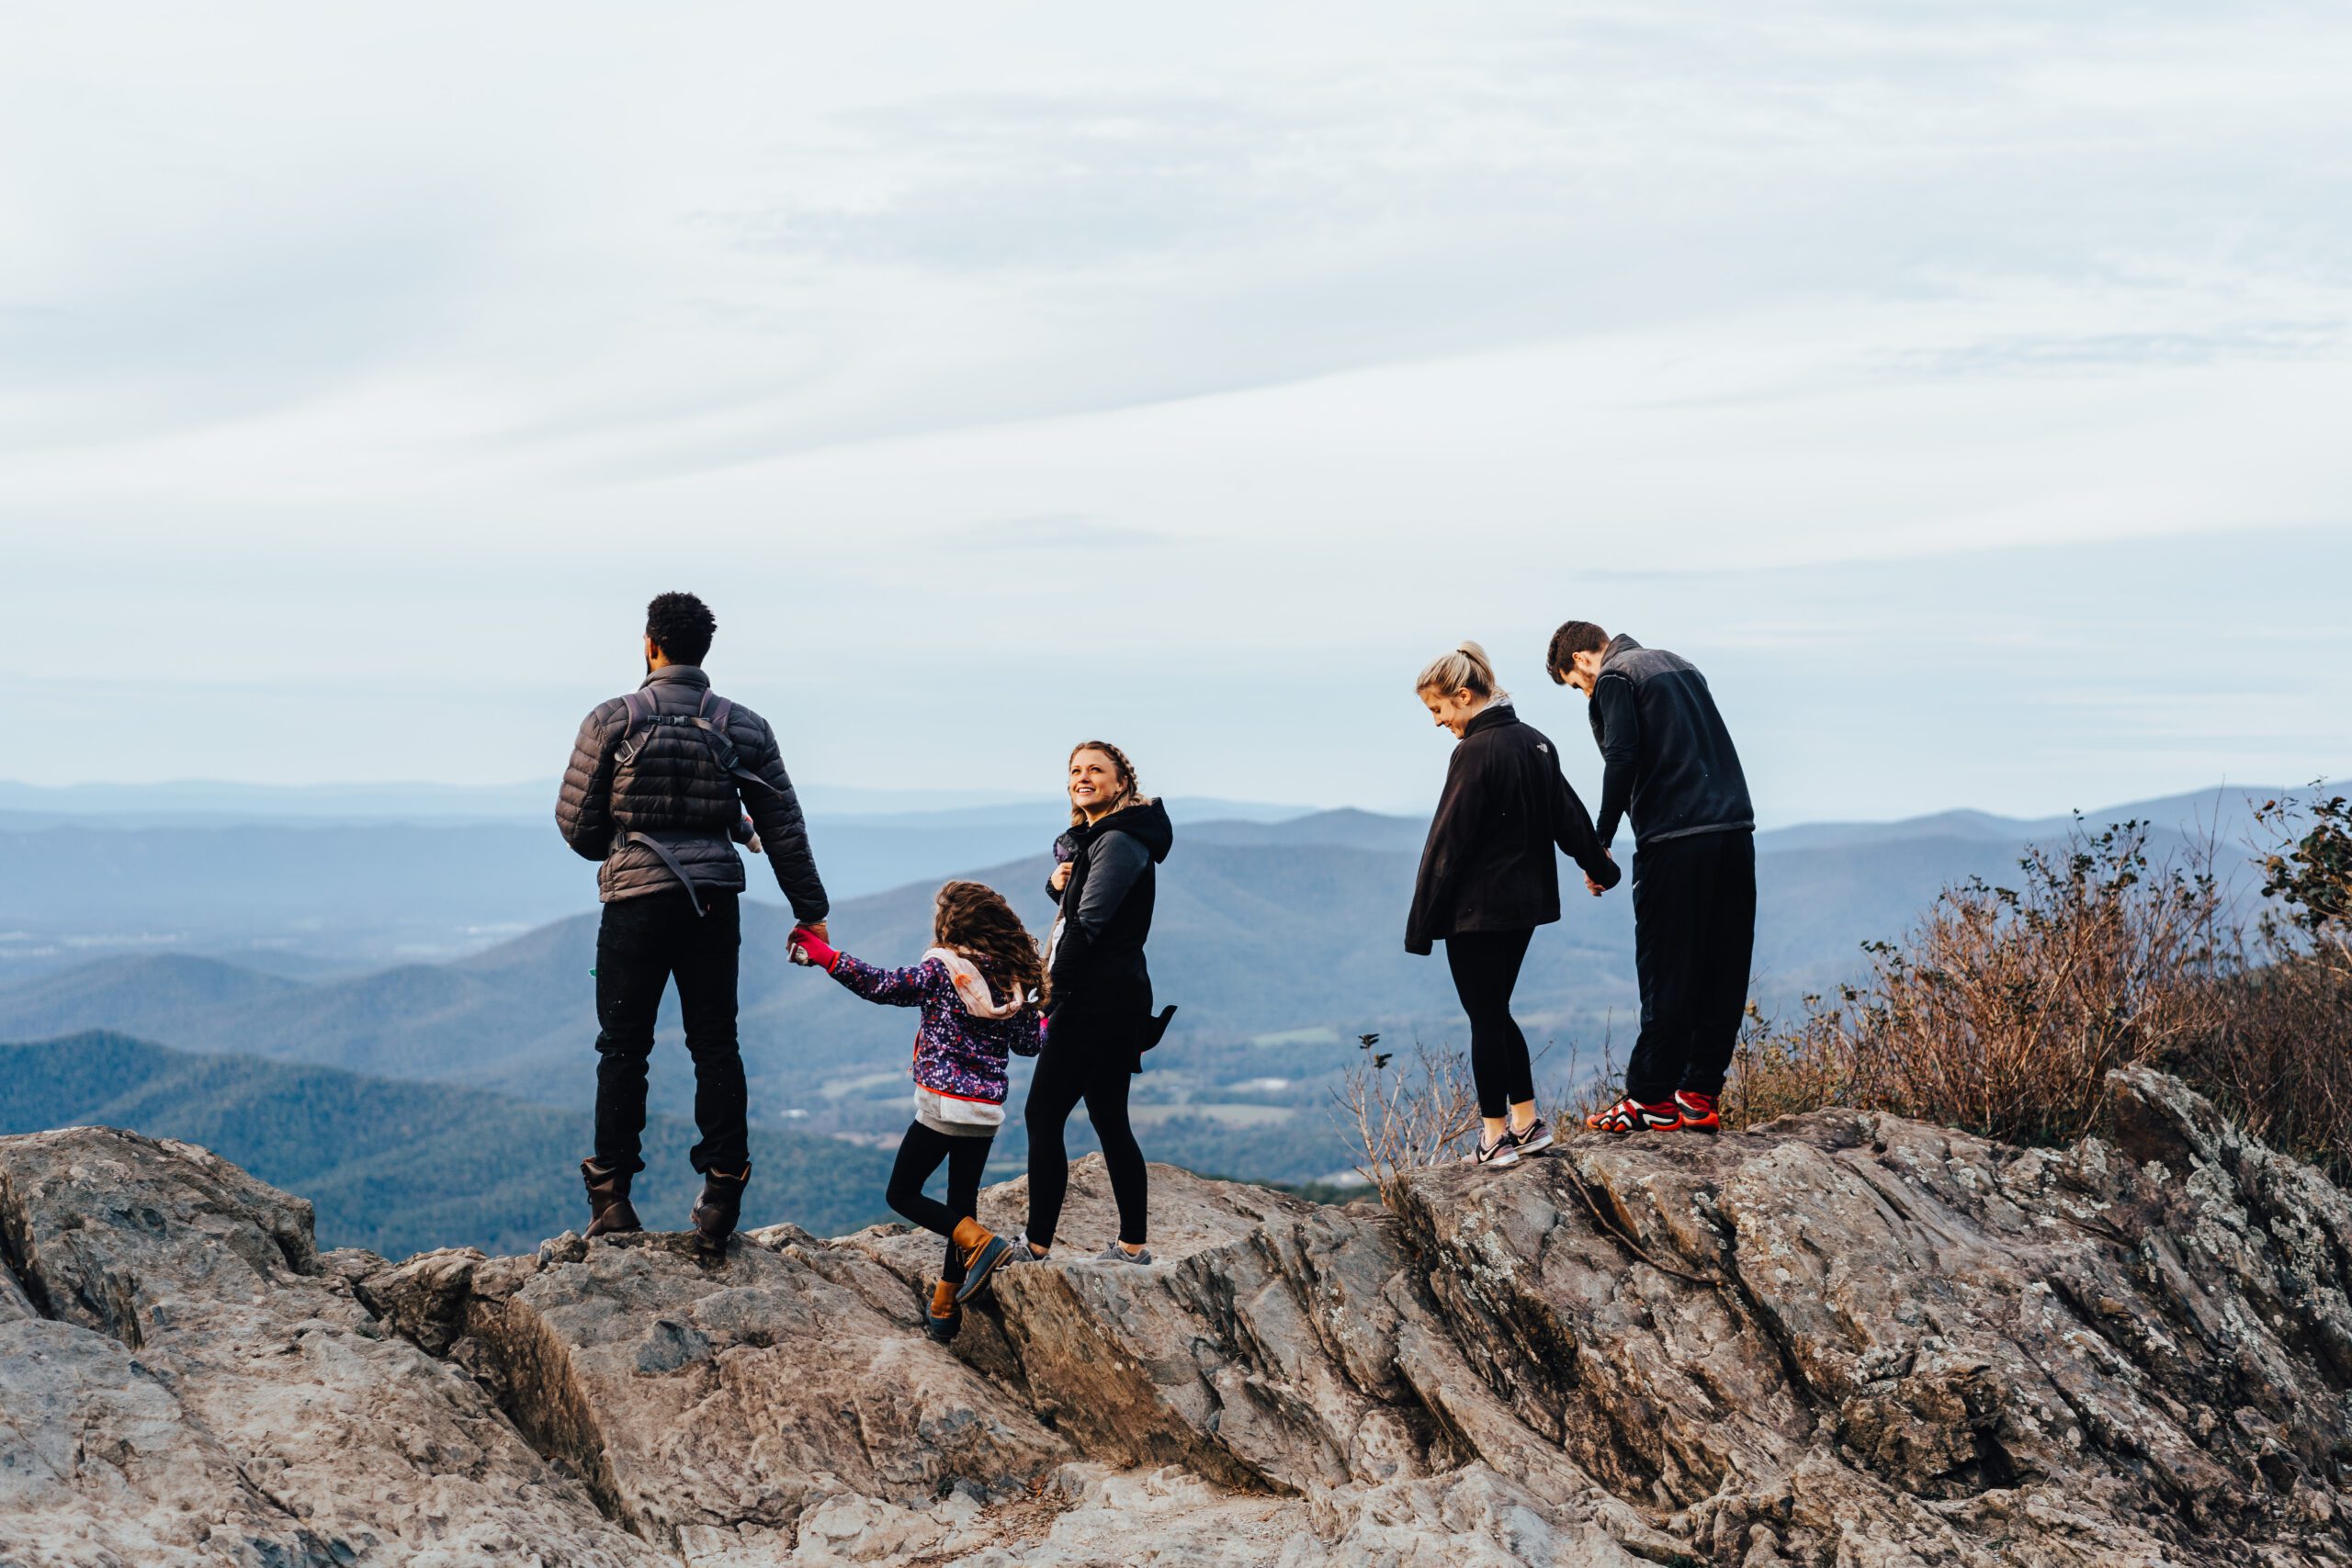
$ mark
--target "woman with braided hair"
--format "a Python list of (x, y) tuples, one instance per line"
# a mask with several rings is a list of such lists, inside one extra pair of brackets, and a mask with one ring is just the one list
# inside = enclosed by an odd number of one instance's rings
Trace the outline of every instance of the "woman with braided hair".
[(1128, 1119), (1129, 1079), (1139, 1068), (1152, 1011), (1152, 991), (1144, 950), (1153, 918), (1157, 867), (1172, 846), (1172, 826), (1160, 800), (1144, 796), (1134, 767), (1123, 751), (1107, 742), (1090, 739), (1073, 750), (1067, 767), (1072, 824), (1054, 846), (1057, 863), (1046, 888), (1061, 908), (1046, 949), (1051, 994), (1046, 1037), (1025, 1105), (1030, 1175), (1028, 1223), (1012, 1260), (1045, 1258), (1055, 1238), (1068, 1184), (1067, 1119), (1082, 1100), (1102, 1149), (1119, 1213), (1119, 1238), (1097, 1257), (1105, 1261), (1144, 1264), (1152, 1259), (1147, 1247), (1147, 1168)]

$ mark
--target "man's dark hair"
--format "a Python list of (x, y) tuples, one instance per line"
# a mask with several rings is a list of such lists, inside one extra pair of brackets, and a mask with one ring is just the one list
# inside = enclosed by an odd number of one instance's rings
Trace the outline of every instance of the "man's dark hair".
[(1609, 637), (1602, 627), (1591, 622), (1572, 620), (1563, 624), (1553, 635), (1547, 653), (1546, 668), (1555, 684), (1565, 684), (1574, 656), (1581, 652), (1599, 652), (1608, 648)]
[(707, 655), (716, 629), (715, 618), (707, 605), (695, 594), (684, 592), (663, 592), (650, 601), (647, 612), (646, 633), (665, 659), (673, 663), (699, 666)]

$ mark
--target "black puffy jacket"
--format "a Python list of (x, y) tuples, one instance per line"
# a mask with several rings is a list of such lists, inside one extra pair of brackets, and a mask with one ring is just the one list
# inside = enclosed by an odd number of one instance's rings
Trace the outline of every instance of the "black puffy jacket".
[(1069, 878), (1060, 892), (1046, 888), (1061, 908), (1050, 945), (1051, 1010), (1056, 1020), (1080, 1016), (1121, 1023), (1138, 1022), (1151, 1010), (1152, 993), (1145, 954), (1156, 905), (1156, 868), (1172, 848), (1172, 823), (1159, 799), (1110, 813), (1096, 822), (1074, 826), (1057, 841), (1057, 855), (1071, 864)]
[[(725, 729), (742, 764), (768, 786), (740, 782), (721, 766), (709, 737), (688, 726), (640, 724), (630, 729), (626, 698), (613, 698), (589, 713), (580, 729), (556, 807), (557, 824), (569, 846), (584, 858), (600, 863), (599, 897), (607, 903), (678, 887), (677, 878), (640, 834), (655, 835), (703, 892), (741, 892), (747, 885), (733, 837), (746, 810), (797, 920), (823, 920), (830, 907), (809, 848), (806, 825), (770, 725), (745, 706), (733, 705)], [(652, 671), (640, 687), (662, 715), (689, 715), (702, 707), (710, 689), (707, 676), (697, 667), (673, 664)]]
[(1463, 932), (1529, 930), (1561, 919), (1556, 848), (1606, 887), (1619, 881), (1620, 870), (1602, 852), (1585, 807), (1564, 778), (1555, 749), (1546, 737), (1520, 720), (1508, 703), (1497, 703), (1472, 717), (1451, 759), (1446, 784), (1425, 844), (1408, 921), (1406, 947), (1414, 953), (1429, 954), (1435, 942)]

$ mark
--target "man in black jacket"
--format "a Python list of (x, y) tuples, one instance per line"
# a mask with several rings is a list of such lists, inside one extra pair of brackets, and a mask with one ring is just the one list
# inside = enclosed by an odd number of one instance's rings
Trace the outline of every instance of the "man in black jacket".
[(689, 1156), (706, 1181), (690, 1220), (705, 1248), (722, 1251), (734, 1229), (749, 1169), (745, 1078), (736, 1033), (741, 896), (747, 886), (735, 842), (766, 853), (797, 921), (824, 936), (827, 898), (809, 850), (805, 823), (771, 728), (755, 713), (715, 695), (701, 667), (715, 631), (715, 617), (695, 595), (664, 592), (649, 604), (644, 647), (648, 676), (637, 692), (603, 703), (582, 721), (557, 807), (558, 828), (575, 852), (598, 863), (602, 916), (594, 972), (600, 1035), (594, 1156), (581, 1167), (591, 1203), (590, 1236), (642, 1228), (629, 1199), (630, 1179), (639, 1169), (655, 1019), (666, 984), (675, 978), (685, 1040), (696, 1074), (695, 1114), (702, 1138)]
[(1636, 835), (1633, 878), (1642, 1025), (1628, 1065), (1624, 1099), (1588, 1121), (1600, 1131), (1717, 1130), (1717, 1100), (1736, 1044), (1752, 960), (1756, 901), (1753, 811), (1738, 756), (1702, 673), (1685, 660), (1586, 622), (1569, 621), (1555, 633), (1546, 658), (1552, 679), (1588, 695), (1589, 723), (1605, 761), (1595, 835), (1605, 847), (1629, 814)]

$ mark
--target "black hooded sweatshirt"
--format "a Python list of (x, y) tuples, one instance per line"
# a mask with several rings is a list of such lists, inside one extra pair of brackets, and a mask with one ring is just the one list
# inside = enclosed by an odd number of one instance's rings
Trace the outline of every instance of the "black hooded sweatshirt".
[(1173, 826), (1160, 800), (1154, 799), (1070, 828), (1056, 843), (1057, 858), (1071, 864), (1069, 881), (1059, 893), (1047, 889), (1062, 908), (1049, 949), (1053, 1016), (1080, 1015), (1112, 1021), (1139, 1021), (1151, 1009), (1152, 993), (1144, 953), (1156, 903), (1156, 868), (1172, 848)]
[(1568, 855), (1594, 880), (1611, 887), (1620, 879), (1619, 868), (1604, 855), (1586, 809), (1562, 773), (1556, 749), (1543, 734), (1521, 721), (1508, 703), (1496, 703), (1471, 718), (1454, 751), (1417, 876), (1406, 937), (1408, 952), (1430, 954), (1434, 942), (1460, 933), (1527, 930), (1560, 919), (1562, 911), (1555, 849)]

